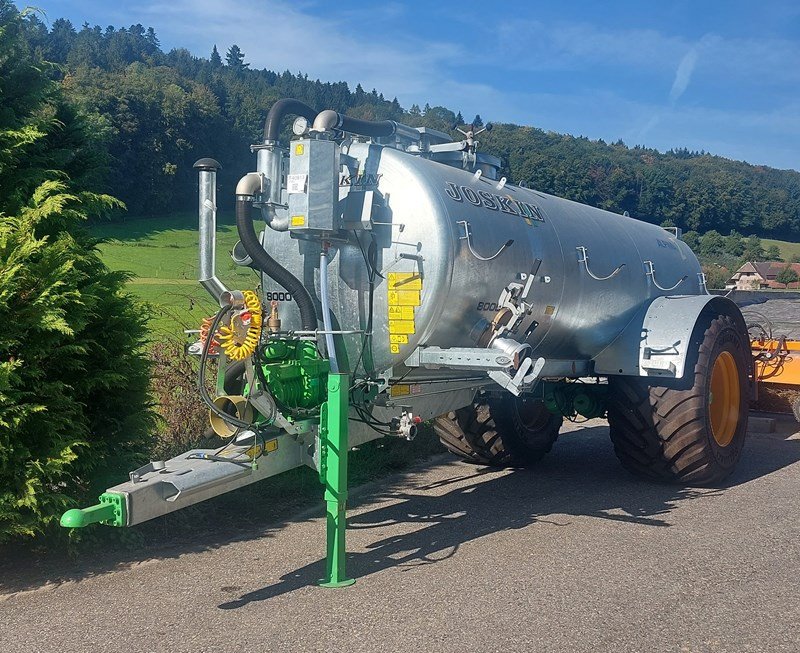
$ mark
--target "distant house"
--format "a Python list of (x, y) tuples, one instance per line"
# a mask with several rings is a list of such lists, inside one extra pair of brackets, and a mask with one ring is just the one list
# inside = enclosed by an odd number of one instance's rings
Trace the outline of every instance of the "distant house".
[[(767, 289), (785, 289), (785, 285), (776, 281), (778, 274), (788, 265), (792, 267), (796, 273), (800, 276), (800, 263), (789, 263), (770, 261), (767, 262), (747, 262), (736, 271), (726, 283), (726, 289), (748, 290)], [(787, 286), (791, 289), (800, 289), (800, 282), (793, 282)]]

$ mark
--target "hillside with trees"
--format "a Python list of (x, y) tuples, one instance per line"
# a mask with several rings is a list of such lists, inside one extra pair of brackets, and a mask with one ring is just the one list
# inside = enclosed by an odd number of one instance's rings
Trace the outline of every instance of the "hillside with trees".
[[(306, 75), (251, 69), (247, 56), (236, 44), (222, 55), (215, 46), (207, 58), (196, 57), (183, 48), (164, 52), (153, 29), (136, 24), (126, 28), (75, 27), (68, 20), (55, 20), (49, 28), (34, 15), (26, 21), (26, 38), (31, 49), (58, 66), (54, 73), (70, 103), (90, 124), (98, 157), (106, 157), (105, 173), (98, 188), (123, 200), (134, 217), (186, 208), (194, 201), (192, 162), (201, 156), (214, 155), (223, 165), (222, 183), (231, 188), (242, 173), (253, 167), (248, 145), (258, 142), (266, 111), (278, 98), (294, 96), (318, 108), (333, 108), (361, 118), (389, 119), (446, 130), (464, 118), (451, 108), (414, 105), (407, 109), (377, 90), (350, 89), (346, 83), (311, 80)], [(800, 174), (682, 149), (662, 153), (652, 149), (549, 132), (534, 127), (501, 124), (483, 137), (482, 148), (503, 158), (507, 179), (544, 191), (660, 224), (679, 226), (685, 231), (753, 234), (792, 240), (800, 235)]]

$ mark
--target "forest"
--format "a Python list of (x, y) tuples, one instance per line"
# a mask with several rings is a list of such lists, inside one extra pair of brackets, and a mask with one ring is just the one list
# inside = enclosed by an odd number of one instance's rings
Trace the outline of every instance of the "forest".
[[(88, 124), (92, 140), (84, 154), (90, 159), (82, 176), (92, 178), (94, 190), (109, 193), (126, 203), (129, 217), (159, 214), (192, 207), (194, 198), (193, 161), (211, 154), (223, 164), (222, 182), (230, 191), (238, 178), (254, 165), (249, 145), (258, 142), (266, 112), (279, 97), (296, 97), (319, 109), (332, 108), (366, 119), (388, 119), (450, 131), (454, 123), (482, 123), (481, 116), (465, 117), (455, 108), (414, 104), (405, 110), (387, 89), (366, 91), (358, 84), (352, 91), (346, 82), (312, 80), (302, 73), (253, 70), (236, 44), (223, 54), (214, 46), (206, 59), (181, 48), (164, 52), (154, 30), (138, 24), (127, 27), (74, 26), (66, 19), (55, 19), (49, 27), (33, 13), (24, 22), (24, 38), (33, 55), (52, 64), (50, 73), (60, 84), (70, 110), (78, 112)], [(493, 131), (482, 136), (481, 148), (503, 158), (503, 174), (510, 180), (543, 191), (652, 222), (702, 234), (711, 231), (796, 240), (800, 231), (800, 172), (779, 170), (678, 147), (663, 153), (653, 149), (556, 133), (529, 126), (496, 123)]]

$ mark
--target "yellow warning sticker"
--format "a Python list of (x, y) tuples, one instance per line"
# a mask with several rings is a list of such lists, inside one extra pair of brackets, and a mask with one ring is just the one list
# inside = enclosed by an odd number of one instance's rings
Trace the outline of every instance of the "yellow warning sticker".
[(390, 306), (418, 306), (421, 304), (420, 291), (412, 290), (388, 290), (388, 302)]
[(304, 145), (302, 144), (297, 144), (295, 147), (295, 155), (299, 156), (304, 154)]
[(411, 394), (411, 386), (404, 384), (397, 384), (390, 387), (390, 395), (394, 397), (399, 396), (403, 396)]
[(271, 453), (278, 450), (278, 441), (277, 439), (273, 439), (268, 441), (265, 443), (265, 448), (266, 452)]
[(394, 306), (390, 305), (388, 309), (389, 320), (414, 320), (414, 306)]
[(422, 290), (422, 279), (420, 275), (416, 273), (389, 273), (387, 276), (389, 290)]
[[(389, 272), (387, 276), (387, 289), (389, 332), (389, 348), (391, 354), (400, 354), (402, 345), (409, 345), (409, 335), (414, 334), (416, 330), (415, 317), (415, 307), (421, 306), (422, 277), (419, 273), (411, 272)], [(401, 386), (405, 389), (409, 386)]]
[(415, 333), (415, 325), (414, 320), (389, 320), (389, 333), (392, 334), (407, 334), (406, 335)]
[(301, 215), (291, 216), (291, 224), (293, 227), (302, 226), (305, 224), (305, 216)]

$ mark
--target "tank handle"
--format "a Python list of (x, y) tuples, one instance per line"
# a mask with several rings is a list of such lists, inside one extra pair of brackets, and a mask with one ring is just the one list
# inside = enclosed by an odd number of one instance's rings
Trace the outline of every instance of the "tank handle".
[(672, 286), (667, 288), (662, 286), (656, 281), (655, 274), (655, 270), (654, 266), (653, 261), (649, 260), (645, 260), (644, 263), (645, 267), (646, 275), (650, 277), (654, 285), (660, 290), (667, 292), (675, 289), (688, 278), (686, 274), (676, 283)]
[(578, 263), (583, 264), (588, 275), (592, 278), (598, 281), (603, 281), (611, 279), (619, 273), (627, 264), (622, 263), (607, 276), (600, 276), (596, 275), (589, 269), (588, 260), (589, 259), (588, 250), (585, 246), (579, 246), (575, 248), (578, 252)]
[(513, 244), (514, 240), (510, 239), (504, 243), (496, 253), (489, 257), (485, 257), (478, 254), (473, 247), (471, 230), (469, 222), (465, 221), (458, 221), (457, 224), (462, 225), (464, 229), (464, 235), (459, 237), (460, 240), (466, 240), (469, 250), (476, 259), (483, 261), (490, 261), (498, 257), (502, 252)]

